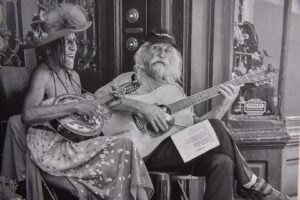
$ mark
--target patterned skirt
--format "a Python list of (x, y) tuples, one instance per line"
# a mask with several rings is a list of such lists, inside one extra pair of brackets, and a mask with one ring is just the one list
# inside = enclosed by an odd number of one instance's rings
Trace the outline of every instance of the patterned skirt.
[(136, 199), (138, 187), (144, 187), (149, 198), (153, 192), (153, 187), (148, 173), (143, 161), (134, 145), (130, 140), (123, 138), (101, 136), (76, 143), (70, 142), (65, 140), (58, 134), (52, 131), (49, 124), (44, 124), (42, 128), (30, 127), (28, 131), (27, 138), (28, 149), (30, 150), (32, 160), (37, 164), (40, 169), (49, 174), (55, 176), (66, 176), (77, 190), (81, 199), (100, 199), (129, 200)]

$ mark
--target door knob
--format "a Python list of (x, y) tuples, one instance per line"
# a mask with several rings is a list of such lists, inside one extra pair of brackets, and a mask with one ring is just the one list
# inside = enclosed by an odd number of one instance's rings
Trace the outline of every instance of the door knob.
[(129, 23), (133, 23), (137, 21), (139, 18), (139, 12), (136, 10), (138, 9), (132, 8), (128, 10), (126, 16), (126, 18)]
[(137, 39), (133, 37), (129, 37), (131, 38), (128, 38), (126, 42), (126, 46), (129, 51), (135, 51), (137, 48), (139, 44)]

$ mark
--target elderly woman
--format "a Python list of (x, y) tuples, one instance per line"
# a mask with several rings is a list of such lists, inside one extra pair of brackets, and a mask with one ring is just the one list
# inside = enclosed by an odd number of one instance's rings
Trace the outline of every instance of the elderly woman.
[(77, 49), (75, 32), (86, 30), (92, 23), (87, 21), (81, 7), (71, 4), (61, 4), (56, 7), (39, 16), (35, 20), (34, 29), (29, 36), (29, 42), (27, 46), (36, 48), (39, 64), (35, 69), (32, 74), (22, 113), (22, 118), (25, 124), (30, 125), (27, 135), (27, 145), (33, 161), (42, 171), (54, 176), (62, 176), (67, 178), (73, 185), (77, 189), (80, 199), (118, 199), (122, 200), (139, 199), (148, 199), (152, 193), (152, 184), (142, 159), (130, 140), (126, 139), (102, 136), (97, 137), (76, 143), (67, 141), (60, 135), (55, 132), (49, 122), (54, 119), (76, 113), (87, 115), (95, 115), (98, 107), (89, 101), (68, 103), (67, 104), (53, 105), (53, 98), (62, 94), (80, 94), (82, 90), (78, 74), (73, 69), (75, 56)]

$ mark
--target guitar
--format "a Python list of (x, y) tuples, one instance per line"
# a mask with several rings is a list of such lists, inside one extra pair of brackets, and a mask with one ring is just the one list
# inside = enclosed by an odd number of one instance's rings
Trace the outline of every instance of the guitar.
[(51, 126), (64, 138), (69, 141), (77, 142), (89, 139), (98, 136), (101, 132), (105, 120), (110, 119), (111, 115), (110, 109), (107, 107), (106, 103), (121, 98), (125, 95), (138, 89), (140, 85), (134, 74), (131, 81), (122, 85), (111, 93), (109, 93), (102, 97), (98, 99), (95, 95), (88, 93), (78, 95), (76, 94), (64, 94), (56, 97), (53, 102), (53, 105), (61, 104), (65, 104), (75, 102), (93, 101), (92, 103), (98, 106), (97, 114), (89, 116), (77, 113), (76, 113), (53, 120), (50, 121)]
[[(166, 119), (169, 127), (167, 131), (157, 133), (153, 130), (152, 126), (138, 115), (133, 113), (121, 111), (113, 111), (111, 119), (106, 121), (102, 131), (104, 135), (109, 136), (126, 137), (132, 140), (139, 151), (142, 157), (146, 157), (164, 140), (170, 136), (183, 129), (194, 124), (193, 113), (190, 107), (212, 98), (220, 94), (219, 89), (221, 84), (192, 95), (188, 97), (184, 97), (182, 93), (177, 86), (171, 85), (163, 85), (147, 94), (134, 96), (126, 95), (126, 98), (134, 99), (145, 103), (158, 104), (165, 112)], [(262, 69), (254, 73), (245, 75), (234, 79), (223, 84), (225, 84), (241, 85), (246, 83), (262, 81), (273, 78), (275, 73), (274, 68), (270, 65), (267, 67), (262, 67)]]

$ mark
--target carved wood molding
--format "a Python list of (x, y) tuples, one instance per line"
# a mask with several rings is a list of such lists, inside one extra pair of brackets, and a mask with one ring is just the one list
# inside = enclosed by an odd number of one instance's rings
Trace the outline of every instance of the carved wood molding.
[(113, 0), (114, 8), (114, 48), (114, 52), (116, 59), (114, 59), (113, 72), (115, 76), (121, 73), (122, 71), (122, 64), (123, 56), (122, 49), (123, 51), (122, 36), (122, 1), (120, 0)]
[(45, 9), (43, 10), (48, 10), (54, 7), (59, 4), (58, 0), (39, 0), (38, 4), (40, 8)]
[(300, 116), (285, 116), (285, 121), (284, 119), (285, 125), (285, 129), (286, 131), (290, 136), (291, 137), (290, 142), (293, 143), (299, 144), (300, 132)]
[(161, 27), (166, 29), (168, 30), (172, 30), (172, 0), (163, 0), (165, 1), (161, 1)]
[(191, 32), (191, 25), (190, 27), (191, 21), (191, 13), (192, 3), (189, 1), (184, 1), (183, 8), (184, 6), (183, 15), (183, 43), (182, 48), (183, 66), (183, 82), (184, 90), (187, 95), (191, 95), (191, 36), (190, 38)]

